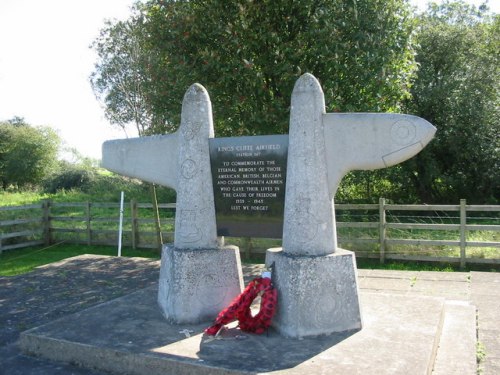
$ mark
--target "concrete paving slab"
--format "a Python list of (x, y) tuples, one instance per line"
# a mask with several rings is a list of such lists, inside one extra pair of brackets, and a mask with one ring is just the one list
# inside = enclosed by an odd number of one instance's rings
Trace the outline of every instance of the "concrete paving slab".
[(481, 330), (500, 330), (500, 299), (498, 296), (478, 295), (472, 295), (471, 300), (474, 305), (476, 305), (479, 311), (478, 314), (478, 328)]
[(384, 291), (385, 293), (389, 293), (404, 294), (409, 292), (411, 287), (411, 283), (410, 279), (406, 278), (405, 279), (399, 278), (387, 278), (365, 277), (358, 277), (358, 284), (359, 288), (374, 291)]
[(486, 362), (481, 366), (481, 370), (480, 374), (490, 375), (496, 375), (500, 374), (500, 358), (492, 358)]
[(433, 375), (475, 375), (477, 370), (476, 357), (476, 307), (464, 301), (446, 301), (443, 328), (439, 343), (436, 359), (433, 370)]
[[(470, 274), (467, 272), (450, 272), (428, 271), (418, 271), (417, 274), (417, 278), (423, 280), (429, 280), (442, 282), (445, 281), (470, 282)], [(400, 272), (405, 272), (404, 270)]]
[(478, 340), (484, 347), (485, 353), (488, 358), (496, 358), (500, 360), (500, 353), (493, 348), (500, 348), (500, 329), (498, 330), (483, 330), (479, 331)]
[(389, 270), (367, 269), (358, 269), (358, 277), (382, 278), (405, 279), (409, 279), (418, 275), (418, 271), (407, 271)]
[(387, 270), (380, 270), (358, 269), (358, 277), (383, 278), (406, 279), (432, 280), (439, 281), (463, 281), (465, 282), (469, 280), (470, 276), (469, 272), (449, 272), (427, 271), (409, 271)]
[(486, 282), (487, 283), (494, 283), (499, 289), (495, 290), (497, 292), (491, 291), (497, 294), (500, 294), (499, 290), (500, 288), (500, 273), (496, 272), (478, 272), (472, 271), (471, 274), (471, 279), (477, 284)]
[(123, 297), (63, 318), (43, 326), (21, 333), (20, 346), (25, 352), (58, 361), (78, 363), (90, 368), (122, 374), (253, 374), (257, 373), (290, 374), (331, 374), (336, 373), (363, 374), (429, 374), (432, 368), (437, 348), (436, 337), (440, 337), (444, 299), (431, 297), (365, 293), (361, 294), (364, 323), (364, 330), (302, 340), (284, 339), (271, 329), (267, 335), (248, 335), (234, 328), (224, 332), (221, 340), (211, 340), (202, 331), (208, 325), (170, 325), (163, 318), (156, 304), (157, 287), (151, 287)]
[(470, 284), (466, 282), (462, 281), (452, 281), (450, 280), (445, 282), (433, 280), (416, 279), (413, 283), (411, 289), (411, 293), (417, 293), (422, 294), (428, 296), (437, 296), (452, 300), (468, 300), (470, 293)]

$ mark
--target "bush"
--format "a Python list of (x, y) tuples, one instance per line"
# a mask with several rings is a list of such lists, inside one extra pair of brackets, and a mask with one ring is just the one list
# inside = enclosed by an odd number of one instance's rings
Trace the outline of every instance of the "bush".
[[(139, 202), (147, 203), (151, 201), (151, 184), (140, 182), (142, 181), (108, 173), (98, 173), (86, 191), (92, 198), (95, 201), (118, 202), (122, 191), (124, 192), (126, 201), (133, 199)], [(158, 203), (171, 203), (176, 201), (176, 194), (174, 190), (166, 187), (157, 186), (156, 189)]]
[(96, 178), (96, 174), (94, 170), (68, 164), (63, 166), (62, 170), (54, 174), (45, 180), (42, 185), (44, 192), (51, 194), (57, 193), (58, 191), (65, 190), (79, 190), (86, 192), (90, 187)]

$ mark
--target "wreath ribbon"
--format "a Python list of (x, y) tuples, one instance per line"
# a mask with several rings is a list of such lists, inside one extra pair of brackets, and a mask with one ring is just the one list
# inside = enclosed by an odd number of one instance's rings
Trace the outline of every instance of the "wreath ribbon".
[[(216, 335), (223, 326), (232, 322), (238, 320), (240, 329), (246, 332), (260, 334), (264, 333), (269, 327), (275, 312), (277, 303), (277, 291), (273, 286), (270, 278), (266, 278), (258, 277), (249, 283), (245, 290), (230, 303), (230, 305), (219, 313), (213, 325), (204, 331), (209, 335)], [(260, 309), (256, 316), (252, 316), (250, 306), (255, 299), (262, 291)]]

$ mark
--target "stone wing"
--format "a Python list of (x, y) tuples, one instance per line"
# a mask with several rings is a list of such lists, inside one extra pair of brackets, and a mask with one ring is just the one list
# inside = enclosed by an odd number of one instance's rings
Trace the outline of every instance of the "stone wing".
[(172, 134), (125, 139), (121, 140), (113, 140), (104, 142), (102, 148), (102, 166), (107, 169), (116, 173), (175, 189), (177, 189), (178, 181), (177, 173), (178, 155), (178, 133)]
[(329, 188), (334, 195), (343, 176), (351, 170), (371, 170), (393, 166), (410, 158), (422, 150), (432, 139), (436, 130), (434, 126), (425, 120), (417, 116), (400, 114), (370, 113), (325, 113), (323, 117)]

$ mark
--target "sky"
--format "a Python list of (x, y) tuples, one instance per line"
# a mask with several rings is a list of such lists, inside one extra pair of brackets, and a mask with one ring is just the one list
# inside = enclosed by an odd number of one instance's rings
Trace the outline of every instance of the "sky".
[[(74, 148), (84, 156), (99, 159), (101, 155), (101, 145), (106, 140), (126, 137), (125, 133), (120, 129), (111, 125), (104, 117), (104, 110), (93, 94), (89, 81), (97, 56), (89, 47), (98, 35), (106, 19), (126, 19), (135, 0), (0, 0), (0, 121), (6, 121), (16, 116), (23, 117), (28, 124), (33, 125), (49, 126), (56, 130), (63, 141), (65, 147)], [(489, 1), (493, 11), (500, 13), (500, 1)], [(410, 0), (421, 9), (425, 9), (426, 0)], [(482, 0), (468, 0), (476, 5), (482, 4)], [(132, 127), (127, 134), (134, 137)]]

